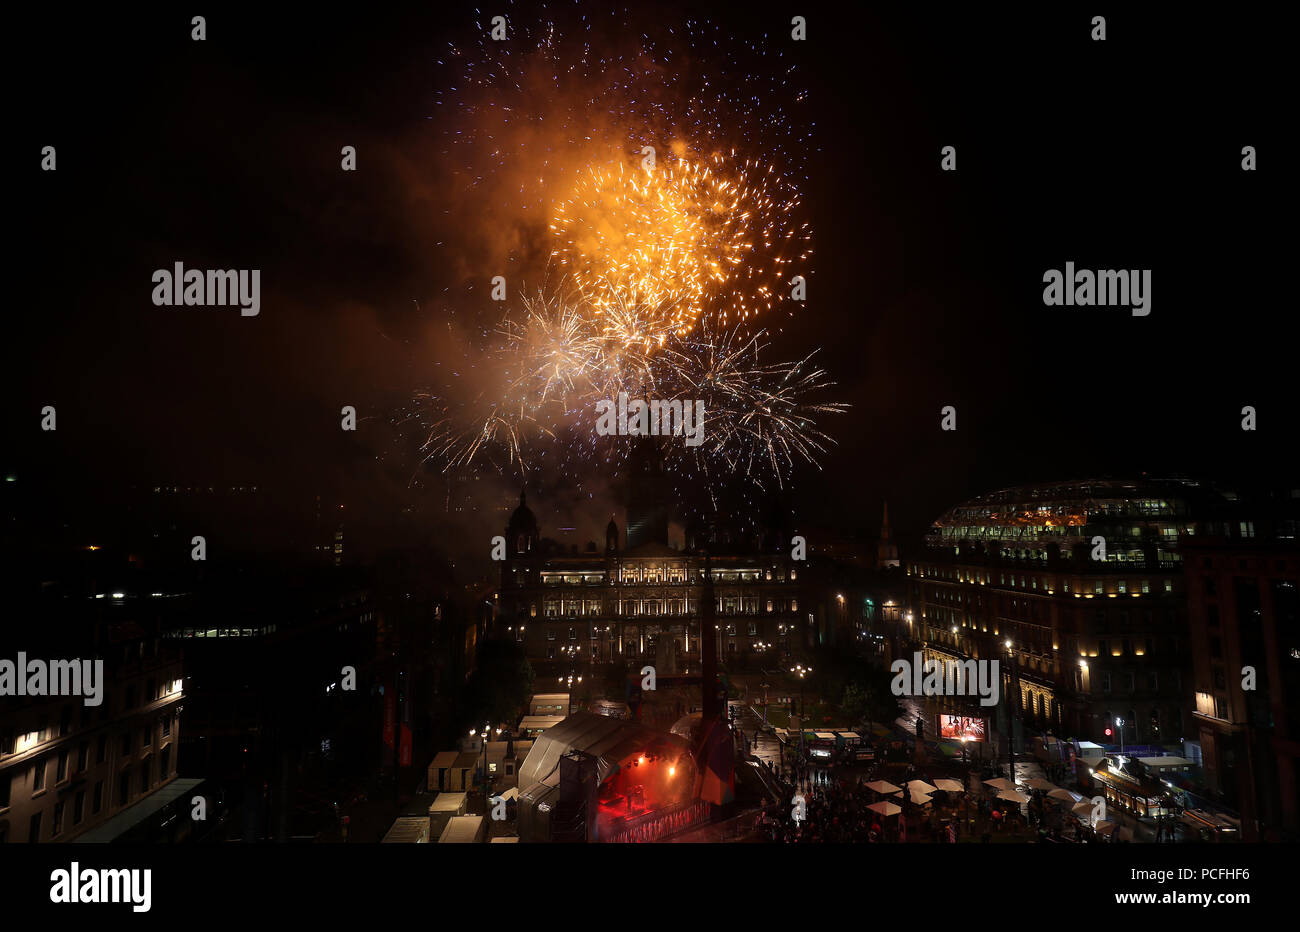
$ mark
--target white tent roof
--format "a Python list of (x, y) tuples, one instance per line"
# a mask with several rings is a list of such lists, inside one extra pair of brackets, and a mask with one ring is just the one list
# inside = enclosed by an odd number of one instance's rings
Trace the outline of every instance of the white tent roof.
[(559, 715), (527, 715), (522, 718), (520, 725), (520, 730), (528, 730), (545, 729), (553, 726), (564, 720), (567, 716)]
[(482, 816), (472, 815), (454, 817), (449, 820), (439, 839), (439, 843), (475, 843), (482, 821)]
[(1188, 758), (1169, 756), (1163, 756), (1161, 757), (1149, 757), (1137, 758), (1141, 763), (1147, 767), (1154, 770), (1160, 770), (1174, 768), (1181, 768), (1195, 766), (1196, 762)]
[(399, 817), (393, 824), (383, 839), (381, 843), (427, 843), (429, 834), (429, 821), (427, 817)]
[(444, 751), (438, 753), (435, 757), (431, 766), (436, 769), (450, 768), (454, 766), (456, 760), (460, 753), (459, 751)]
[(463, 792), (441, 792), (429, 807), (429, 812), (459, 812), (466, 806), (468, 794)]

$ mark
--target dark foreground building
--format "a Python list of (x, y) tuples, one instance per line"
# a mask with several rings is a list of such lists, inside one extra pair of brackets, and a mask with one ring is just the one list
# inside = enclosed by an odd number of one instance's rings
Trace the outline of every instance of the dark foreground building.
[[(11, 604), (15, 615), (3, 660), (13, 664), (21, 654), (35, 662), (103, 663), (96, 705), (80, 695), (6, 695), (0, 698), (0, 842), (112, 841), (132, 831), (144, 841), (175, 839), (172, 833), (151, 834), (164, 819), (159, 816), (178, 775), (184, 696), (180, 646), (164, 638), (169, 600), (149, 585), (139, 592), (122, 584), (117, 566), (88, 548), (76, 559), (38, 568), (34, 562)], [(201, 780), (187, 780), (182, 789), (193, 789)]]
[(1249, 517), (1215, 522), (1209, 534), (1184, 542), (1183, 551), (1189, 599), (1188, 616), (1194, 664), (1194, 723), (1203, 754), (1203, 772), (1209, 788), (1240, 813), (1244, 840), (1297, 839), (1300, 835), (1300, 544), (1296, 514), (1300, 501), (1300, 489), (1273, 503), (1266, 508), (1248, 508)]

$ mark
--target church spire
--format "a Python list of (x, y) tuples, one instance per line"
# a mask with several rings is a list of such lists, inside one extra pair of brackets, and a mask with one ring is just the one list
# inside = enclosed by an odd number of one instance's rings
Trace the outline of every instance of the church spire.
[(892, 530), (890, 525), (887, 499), (884, 504), (881, 530), (877, 548), (877, 569), (900, 566), (899, 550), (892, 540)]

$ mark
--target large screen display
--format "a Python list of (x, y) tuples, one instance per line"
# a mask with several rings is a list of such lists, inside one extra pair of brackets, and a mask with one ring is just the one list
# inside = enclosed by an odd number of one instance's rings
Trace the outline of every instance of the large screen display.
[(941, 714), (937, 717), (939, 721), (939, 733), (941, 738), (960, 739), (965, 738), (972, 741), (986, 741), (986, 735), (985, 718), (970, 717)]

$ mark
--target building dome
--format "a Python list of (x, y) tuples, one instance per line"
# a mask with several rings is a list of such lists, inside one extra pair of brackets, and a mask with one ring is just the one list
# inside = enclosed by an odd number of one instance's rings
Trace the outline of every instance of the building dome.
[(521, 490), (520, 503), (512, 514), (507, 527), (507, 540), (516, 554), (530, 553), (539, 537), (538, 524), (533, 512), (526, 506), (526, 491)]
[(1143, 478), (1082, 480), (1010, 488), (988, 493), (953, 507), (934, 522), (927, 536), (928, 545), (1018, 552), (1044, 560), (1049, 543), (1066, 552), (1080, 546), (1087, 552), (1095, 535), (1112, 542), (1110, 561), (1144, 562), (1154, 558), (1168, 562), (1177, 561), (1176, 546), (1178, 535), (1194, 525), (1206, 506), (1223, 498), (1218, 492), (1189, 480)]
[(537, 526), (536, 519), (532, 511), (526, 506), (526, 491), (521, 491), (520, 500), (520, 504), (513, 513), (510, 520), (511, 526), (520, 527), (530, 527), (536, 530)]

